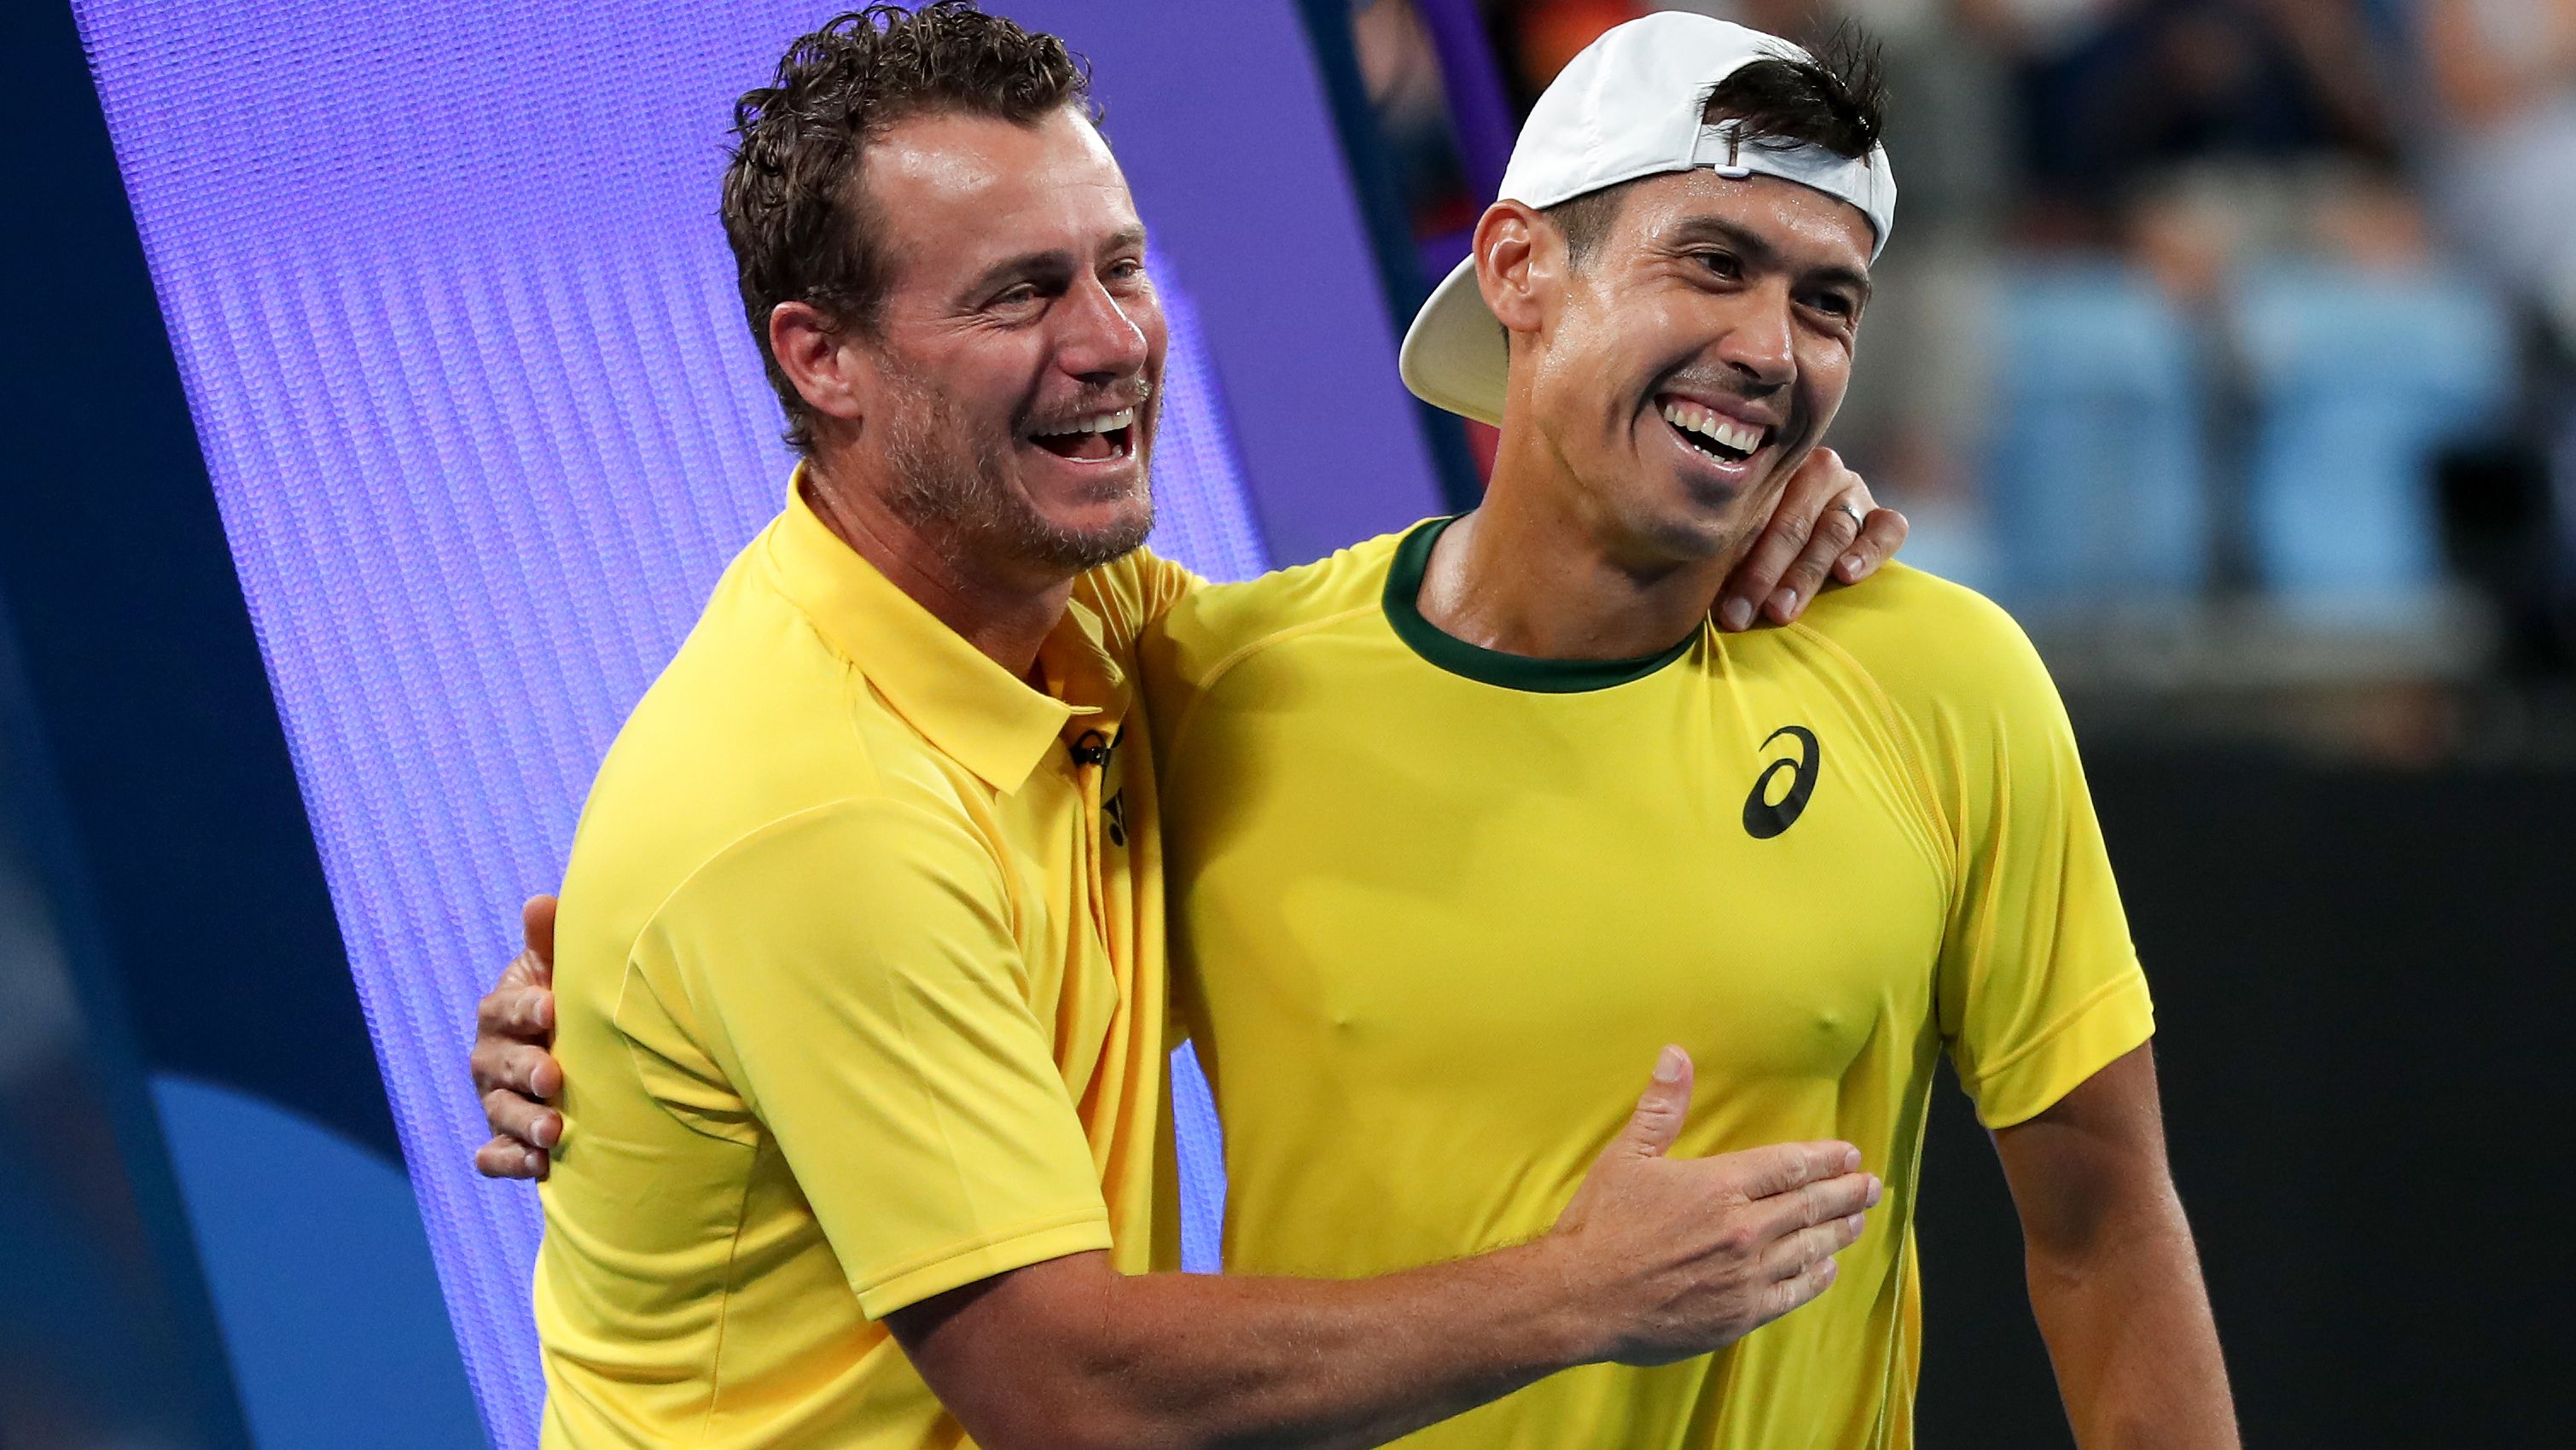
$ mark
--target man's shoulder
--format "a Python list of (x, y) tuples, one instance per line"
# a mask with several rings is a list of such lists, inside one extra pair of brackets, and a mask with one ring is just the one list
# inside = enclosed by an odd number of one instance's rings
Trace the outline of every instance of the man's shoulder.
[(937, 791), (943, 782), (919, 739), (873, 702), (862, 674), (820, 637), (810, 620), (766, 578), (749, 552), (726, 573), (688, 637), (621, 727), (595, 778), (576, 837), (568, 885), (609, 881), (644, 901), (657, 900), (716, 854), (779, 823), (846, 801), (907, 798)]
[(2054, 691), (2043, 663), (2022, 628), (2004, 609), (1971, 588), (1892, 561), (1866, 582), (1820, 595), (1791, 632), (1821, 641), (1860, 671), (1898, 708), (1912, 715), (2008, 705), (2039, 695), (2054, 705)]
[(1156, 677), (1203, 688), (1234, 667), (1270, 647), (1328, 627), (1378, 613), (1394, 551), (1408, 530), (1367, 540), (1317, 560), (1238, 583), (1204, 586), (1180, 601), (1146, 636), (1147, 667)]

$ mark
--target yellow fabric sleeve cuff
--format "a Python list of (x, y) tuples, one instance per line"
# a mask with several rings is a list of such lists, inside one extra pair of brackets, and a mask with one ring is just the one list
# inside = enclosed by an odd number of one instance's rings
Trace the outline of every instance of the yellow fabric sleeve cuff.
[(2126, 975), (2105, 985), (2028, 1046), (1967, 1084), (1982, 1123), (1990, 1129), (2010, 1127), (2046, 1110), (2102, 1068), (2150, 1039), (2154, 1030), (2154, 1013), (2144, 974), (2133, 963)]
[(946, 1291), (1028, 1265), (1076, 1253), (1112, 1248), (1112, 1238), (1104, 1209), (1092, 1208), (982, 1240), (971, 1241), (943, 1251), (927, 1262), (908, 1267), (870, 1286), (854, 1286), (862, 1312), (872, 1320)]

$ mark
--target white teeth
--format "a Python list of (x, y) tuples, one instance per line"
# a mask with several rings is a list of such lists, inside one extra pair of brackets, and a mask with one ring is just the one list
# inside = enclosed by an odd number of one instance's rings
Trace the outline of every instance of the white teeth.
[(1080, 433), (1103, 433), (1124, 429), (1132, 424), (1134, 417), (1134, 409), (1124, 409), (1113, 413), (1099, 415), (1079, 421), (1066, 431)]
[(1666, 403), (1662, 410), (1663, 417), (1676, 427), (1700, 434), (1735, 452), (1750, 454), (1762, 445), (1767, 430), (1735, 422), (1697, 404), (1676, 401)]

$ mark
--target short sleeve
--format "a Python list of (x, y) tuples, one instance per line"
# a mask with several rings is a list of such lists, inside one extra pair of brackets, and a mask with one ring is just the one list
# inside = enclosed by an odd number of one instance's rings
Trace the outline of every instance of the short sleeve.
[(1960, 840), (1954, 899), (1939, 968), (1938, 1023), (1960, 1076), (1987, 1127), (2006, 1127), (2034, 1116), (2153, 1033), (2152, 1009), (2065, 711), (2036, 653), (2011, 621), (1985, 605), (1995, 636), (1980, 653), (1975, 690), (1954, 693), (1938, 710), (1932, 747)]
[(644, 944), (682, 987), (712, 1055), (780, 1152), (869, 1317), (1026, 1264), (1111, 1245), (1107, 1212), (1087, 1138), (1051, 1053), (1052, 1035), (1031, 1006), (1029, 971), (1016, 942), (1000, 867), (963, 826), (908, 804), (866, 799), (822, 807), (768, 826), (703, 866), (657, 915)]

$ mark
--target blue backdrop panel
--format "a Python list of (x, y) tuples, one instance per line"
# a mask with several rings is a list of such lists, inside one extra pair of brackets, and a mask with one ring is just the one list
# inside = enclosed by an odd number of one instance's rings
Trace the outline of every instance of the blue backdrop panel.
[(253, 1442), (263, 1450), (451, 1450), (475, 1442), (476, 1410), (453, 1356), (451, 1335), (411, 1191), (399, 1169), (318, 1124), (254, 1095), (175, 1074), (154, 1074), (152, 1089)]
[[(786, 41), (821, 17), (813, 4), (498, 8), (479, 3), (151, 5), (139, 0), (80, 0), (76, 7), (287, 737), (457, 1334), (494, 1443), (530, 1446), (541, 1388), (525, 1297), (539, 1221), (530, 1191), (475, 1180), (467, 1160), (485, 1130), (462, 1071), (475, 997), (515, 942), (517, 900), (554, 882), (596, 762), (627, 710), (677, 643), (722, 564), (778, 504), (789, 460), (737, 303), (713, 205), (731, 97), (766, 76)], [(1163, 548), (1214, 577), (1243, 577), (1265, 562), (1196, 315), (1173, 270), (1157, 258), (1174, 330), (1158, 479)], [(1200, 1101), (1185, 1109), (1198, 1256), (1210, 1255), (1209, 1119)], [(1186, 195), (1145, 199), (1149, 223)]]

